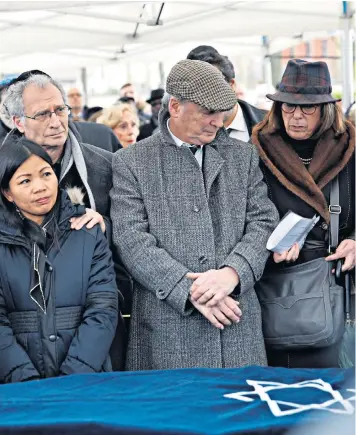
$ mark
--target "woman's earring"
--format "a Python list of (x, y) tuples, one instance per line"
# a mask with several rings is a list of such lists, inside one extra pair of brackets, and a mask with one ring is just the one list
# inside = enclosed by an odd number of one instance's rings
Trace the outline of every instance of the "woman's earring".
[(21, 219), (23, 220), (24, 218), (20, 210), (17, 206), (15, 202), (13, 202), (15, 209)]

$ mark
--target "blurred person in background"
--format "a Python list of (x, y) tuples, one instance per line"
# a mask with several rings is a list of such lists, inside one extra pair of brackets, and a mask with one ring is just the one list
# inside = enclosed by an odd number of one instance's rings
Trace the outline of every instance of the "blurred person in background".
[(5, 83), (0, 85), (0, 146), (3, 141), (7, 135), (14, 127), (13, 121), (12, 120), (3, 106), (5, 95), (7, 89), (8, 83)]
[(78, 88), (70, 88), (67, 93), (67, 95), (68, 103), (71, 108), (70, 118), (74, 121), (82, 121), (87, 119), (86, 113), (87, 111), (87, 106), (83, 106), (82, 95), (82, 94)]
[(115, 104), (119, 104), (124, 103), (131, 104), (135, 107), (139, 120), (139, 125), (141, 126), (149, 122), (151, 114), (145, 112), (145, 103), (137, 97), (136, 91), (134, 87), (131, 83), (125, 83), (120, 89), (119, 93), (120, 97)]
[[(269, 196), (277, 208), (281, 219), (289, 211), (310, 219), (316, 214), (320, 216), (320, 220), (309, 233), (301, 250), (297, 243), (287, 251), (280, 254), (274, 253), (267, 263), (265, 271), (271, 274), (275, 271), (287, 268), (289, 264), (302, 266), (307, 263), (317, 259), (326, 257), (326, 262), (344, 258), (343, 271), (354, 269), (356, 259), (355, 224), (355, 129), (351, 123), (345, 120), (337, 100), (331, 96), (332, 89), (328, 65), (324, 62), (308, 62), (298, 59), (289, 60), (277, 93), (266, 95), (274, 103), (267, 117), (254, 128), (251, 140), (256, 146), (260, 154), (261, 166), (268, 189)], [(339, 342), (331, 346), (323, 348), (287, 349), (267, 349), (268, 365), (292, 368), (319, 368), (338, 367)], [(331, 182), (337, 175), (339, 179), (339, 244), (335, 253), (330, 256), (329, 247), (329, 230), (331, 213), (329, 209)]]
[(213, 57), (219, 55), (219, 52), (214, 47), (207, 45), (201, 45), (196, 47), (190, 51), (187, 57), (188, 58), (192, 60), (201, 60), (197, 58), (202, 55), (203, 52), (204, 54), (204, 55)]
[(136, 92), (134, 86), (130, 83), (126, 83), (121, 87), (119, 92), (120, 96), (120, 98), (130, 98), (134, 100), (135, 102), (136, 98)]
[(146, 138), (152, 135), (154, 131), (158, 128), (158, 115), (161, 107), (162, 99), (164, 95), (164, 89), (158, 88), (160, 89), (155, 89), (151, 91), (150, 99), (146, 100), (149, 105), (150, 103), (151, 109), (151, 117), (150, 122), (141, 126), (138, 141)]
[(102, 149), (113, 153), (122, 147), (117, 137), (112, 130), (108, 127), (102, 124), (98, 124), (95, 122), (91, 122), (87, 121), (82, 121), (70, 122), (71, 129), (77, 138), (79, 142), (88, 143)]
[(93, 114), (103, 109), (99, 106), (91, 108), (82, 105), (82, 95), (78, 88), (71, 88), (67, 93), (68, 103), (71, 109), (70, 112), (70, 120), (76, 122), (71, 128), (77, 132), (80, 137), (77, 138), (82, 142), (89, 143), (110, 152), (115, 152), (121, 147), (118, 140), (111, 130), (102, 125), (97, 125), (94, 123), (89, 122), (89, 117)]
[(119, 93), (119, 97), (117, 101), (116, 100), (115, 105), (118, 105), (123, 103), (130, 104), (136, 107), (136, 91), (134, 87), (131, 83), (126, 83), (120, 88)]
[(89, 107), (87, 112), (88, 122), (92, 122), (95, 123), (98, 117), (102, 114), (103, 108), (104, 107), (98, 106)]
[(143, 100), (139, 100), (135, 101), (132, 97), (128, 97), (124, 96), (126, 97), (120, 97), (118, 101), (114, 104), (116, 105), (127, 104), (132, 106), (135, 110), (139, 120), (139, 123), (140, 127), (148, 123), (150, 119), (151, 115), (145, 112), (146, 104)]
[(132, 144), (136, 143), (139, 132), (139, 120), (135, 109), (129, 104), (119, 104), (121, 105), (114, 106), (104, 109), (101, 115), (97, 120), (97, 124), (103, 124), (111, 128), (118, 139), (123, 148), (125, 148)]
[(204, 61), (212, 65), (220, 70), (226, 80), (232, 88), (237, 96), (238, 100), (236, 105), (227, 119), (224, 123), (225, 128), (228, 129), (230, 137), (247, 142), (249, 141), (253, 127), (264, 118), (266, 112), (255, 107), (243, 100), (239, 98), (244, 92), (243, 88), (237, 84), (235, 77), (235, 71), (232, 63), (227, 56), (220, 55), (214, 47), (202, 45), (195, 48), (188, 54), (187, 59)]
[(150, 122), (151, 116), (151, 107), (144, 99), (140, 98), (136, 100), (136, 106), (137, 114), (139, 118), (140, 122), (140, 127)]

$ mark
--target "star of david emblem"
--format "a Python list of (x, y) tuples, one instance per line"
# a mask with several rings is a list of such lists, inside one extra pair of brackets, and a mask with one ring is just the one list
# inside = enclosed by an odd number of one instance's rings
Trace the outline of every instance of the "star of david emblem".
[[(287, 384), (276, 382), (262, 381), (246, 380), (247, 384), (254, 387), (254, 391), (243, 391), (230, 394), (225, 394), (224, 397), (245, 402), (252, 402), (258, 398), (269, 406), (270, 410), (274, 416), (279, 417), (290, 415), (311, 410), (323, 410), (337, 414), (353, 414), (355, 409), (352, 403), (356, 401), (356, 389), (348, 389), (344, 391), (352, 393), (349, 398), (344, 398), (339, 390), (334, 390), (333, 386), (321, 379), (317, 379), (291, 384)], [(303, 404), (280, 400), (276, 400), (271, 397), (269, 392), (286, 389), (291, 389), (291, 399), (293, 399), (293, 390), (302, 388), (314, 388), (330, 395), (330, 399), (320, 403), (315, 403)], [(281, 410), (281, 407), (286, 408)], [(259, 396), (256, 398), (253, 396)]]

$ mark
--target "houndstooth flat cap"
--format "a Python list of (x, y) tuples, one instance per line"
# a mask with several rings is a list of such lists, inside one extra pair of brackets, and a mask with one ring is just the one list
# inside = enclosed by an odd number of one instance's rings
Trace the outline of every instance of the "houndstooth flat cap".
[(231, 87), (225, 80), (221, 72), (215, 67), (206, 62), (195, 60), (187, 60), (181, 61), (174, 65), (167, 78), (166, 87), (166, 91), (174, 97), (195, 103), (205, 108), (210, 111), (218, 112), (229, 111), (237, 104), (237, 98), (235, 93)]

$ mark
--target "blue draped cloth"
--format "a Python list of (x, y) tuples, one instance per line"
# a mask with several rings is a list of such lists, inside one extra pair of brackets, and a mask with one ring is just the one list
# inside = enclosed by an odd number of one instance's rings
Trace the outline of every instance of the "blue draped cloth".
[(0, 434), (67, 435), (109, 435), (113, 434), (130, 435), (180, 435), (285, 434), (310, 435), (315, 426), (315, 434), (326, 433), (317, 429), (319, 424), (331, 427), (332, 422), (337, 422), (339, 433), (346, 435), (349, 428), (354, 430), (354, 417), (355, 398), (353, 370), (329, 369), (320, 370), (312, 369), (295, 370), (279, 368), (248, 367), (239, 369), (190, 369), (143, 372), (127, 372), (77, 375), (16, 384), (0, 385)]

